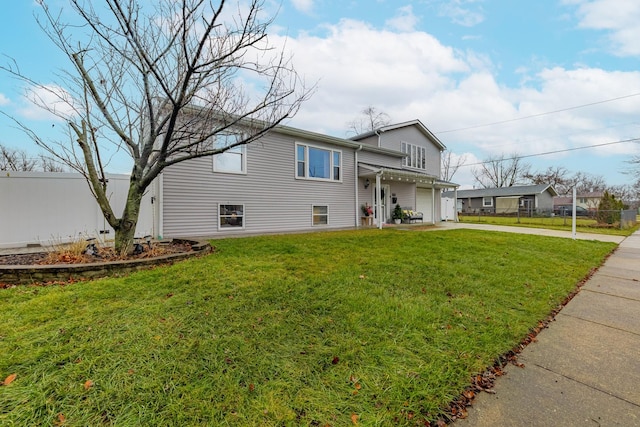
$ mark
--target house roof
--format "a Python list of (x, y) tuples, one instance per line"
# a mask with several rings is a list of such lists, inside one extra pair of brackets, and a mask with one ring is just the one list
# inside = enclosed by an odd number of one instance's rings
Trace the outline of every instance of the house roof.
[[(542, 184), (538, 185), (518, 186), (482, 189), (462, 190), (457, 190), (457, 199), (464, 198), (493, 197), (506, 197), (521, 196), (533, 194), (543, 194), (546, 190), (550, 192), (552, 196), (556, 196), (558, 194), (550, 184)], [(453, 195), (448, 193), (446, 197), (450, 197)]]
[(446, 146), (419, 120), (418, 119), (414, 120), (395, 124), (383, 126), (368, 132), (355, 136), (349, 139), (356, 141), (381, 133), (405, 127), (414, 126), (424, 134), (429, 139), (442, 151), (446, 150)]
[(346, 139), (331, 136), (314, 132), (291, 127), (282, 125), (278, 125), (272, 131), (298, 138), (310, 139), (314, 141), (323, 142), (339, 146), (346, 147), (358, 150), (361, 149), (365, 151), (378, 153), (400, 158), (407, 156), (399, 151), (376, 147), (366, 144), (362, 144)]

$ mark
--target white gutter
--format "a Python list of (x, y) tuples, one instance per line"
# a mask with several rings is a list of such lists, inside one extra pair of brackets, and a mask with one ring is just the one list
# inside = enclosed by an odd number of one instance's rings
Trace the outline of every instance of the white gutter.
[(381, 146), (381, 136), (379, 132), (380, 131), (376, 129), (374, 132), (377, 136), (377, 147), (380, 148)]

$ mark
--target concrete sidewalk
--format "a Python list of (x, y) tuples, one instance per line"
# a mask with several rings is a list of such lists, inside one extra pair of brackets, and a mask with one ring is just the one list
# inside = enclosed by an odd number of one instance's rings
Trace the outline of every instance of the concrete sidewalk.
[(538, 335), (538, 340), (526, 347), (518, 359), (525, 368), (508, 365), (506, 375), (497, 379), (493, 394), (483, 393), (478, 396), (469, 411), (469, 418), (454, 422), (455, 426), (623, 426), (627, 427), (640, 426), (640, 231), (622, 241), (614, 253), (548, 327)]
[[(456, 222), (441, 222), (432, 230), (453, 229), (458, 229), (460, 228), (515, 233), (566, 238), (573, 238), (572, 232), (568, 231), (555, 230), (551, 229), (520, 227), (516, 226), (503, 226), (499, 225)], [(616, 243), (621, 243), (626, 237), (602, 234), (577, 232), (576, 239), (581, 240), (592, 240)]]

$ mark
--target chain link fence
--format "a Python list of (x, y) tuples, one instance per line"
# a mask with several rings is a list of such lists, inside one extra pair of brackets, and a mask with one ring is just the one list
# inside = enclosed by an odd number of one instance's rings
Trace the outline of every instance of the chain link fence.
[[(490, 218), (499, 218), (501, 223), (507, 225), (511, 223), (516, 224), (526, 224), (571, 225), (573, 211), (569, 209), (537, 209), (531, 208), (509, 209), (482, 208), (459, 213), (459, 218), (464, 221), (464, 217), (472, 221), (485, 222), (489, 222)], [(636, 210), (598, 210), (592, 209), (588, 210), (583, 208), (575, 213), (580, 225), (604, 228), (618, 228), (623, 229), (630, 228), (636, 225), (638, 213)]]

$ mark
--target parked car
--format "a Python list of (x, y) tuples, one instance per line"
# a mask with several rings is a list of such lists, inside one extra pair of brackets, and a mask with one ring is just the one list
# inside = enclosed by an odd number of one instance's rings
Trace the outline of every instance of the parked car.
[[(558, 205), (554, 207), (554, 214), (560, 216), (572, 216), (572, 212), (573, 208), (572, 205)], [(576, 216), (589, 216), (590, 212), (589, 210), (581, 206), (576, 206)]]

